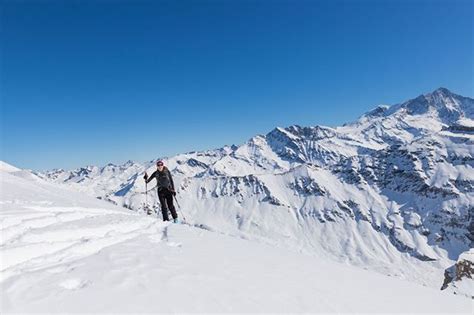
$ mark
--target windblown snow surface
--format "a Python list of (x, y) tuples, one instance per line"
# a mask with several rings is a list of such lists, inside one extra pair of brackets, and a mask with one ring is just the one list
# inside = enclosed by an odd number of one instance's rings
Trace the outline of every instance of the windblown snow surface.
[(163, 223), (155, 217), (143, 215), (44, 181), (31, 173), (2, 163), (0, 168), (1, 184), (0, 212), (1, 228), (1, 313), (32, 313), (79, 312), (84, 313), (197, 312), (339, 312), (470, 313), (472, 309), (471, 300), (410, 282), (314, 256), (237, 237), (195, 226)]

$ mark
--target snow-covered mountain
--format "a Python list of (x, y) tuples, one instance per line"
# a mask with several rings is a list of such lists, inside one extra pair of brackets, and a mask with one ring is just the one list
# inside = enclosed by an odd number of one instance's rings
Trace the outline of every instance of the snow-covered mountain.
[[(443, 284), (444, 270), (453, 265), (461, 254), (473, 247), (474, 235), (474, 114), (474, 99), (454, 94), (443, 87), (431, 93), (391, 106), (381, 106), (361, 116), (357, 121), (334, 128), (321, 126), (276, 128), (264, 136), (259, 134), (240, 146), (228, 146), (214, 150), (181, 154), (163, 159), (176, 178), (181, 209), (189, 222), (220, 232), (296, 249), (311, 254), (330, 258), (419, 282), (438, 288)], [(64, 184), (91, 195), (137, 211), (142, 211), (145, 201), (143, 173), (153, 171), (155, 160), (144, 163), (127, 162), (123, 165), (108, 165), (104, 167), (86, 167), (71, 171), (55, 170), (37, 175), (47, 180)], [(152, 189), (147, 196), (157, 208), (156, 193)]]
[(398, 279), (308, 255), (192, 226), (166, 223), (85, 195), (54, 183), (48, 183), (28, 171), (0, 163), (0, 220), (1, 224), (0, 255), (0, 310), (1, 314), (16, 313), (175, 313), (269, 312), (394, 313), (470, 313), (472, 300)]

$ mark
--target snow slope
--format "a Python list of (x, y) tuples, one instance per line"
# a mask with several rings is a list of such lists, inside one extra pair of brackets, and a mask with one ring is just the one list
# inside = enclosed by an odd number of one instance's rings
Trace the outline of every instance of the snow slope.
[(0, 169), (1, 185), (0, 209), (1, 231), (1, 313), (20, 312), (32, 313), (79, 312), (93, 313), (98, 312), (264, 312), (388, 312), (469, 313), (471, 309), (471, 300), (379, 274), (262, 243), (186, 225), (169, 225), (149, 216), (144, 216), (44, 181), (26, 171), (7, 172)]

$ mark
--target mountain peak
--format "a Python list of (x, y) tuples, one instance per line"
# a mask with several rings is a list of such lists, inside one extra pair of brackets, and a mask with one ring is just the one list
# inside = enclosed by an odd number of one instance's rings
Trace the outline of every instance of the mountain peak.
[(383, 116), (383, 115), (390, 106), (388, 105), (378, 105), (378, 106), (368, 112), (363, 115), (363, 117), (378, 117)]
[(438, 88), (429, 94), (441, 94), (448, 95), (452, 95), (455, 93), (452, 93), (449, 89), (442, 87), (440, 87)]
[(460, 96), (443, 87), (441, 87), (428, 94), (421, 95), (402, 104), (401, 105), (402, 108), (406, 109), (409, 115), (431, 115), (435, 114), (436, 116), (442, 123), (450, 125), (462, 117), (471, 117), (472, 107), (471, 109), (472, 99)]
[(285, 138), (294, 140), (297, 138), (288, 128), (276, 127), (265, 136), (268, 138), (277, 138), (281, 139)]

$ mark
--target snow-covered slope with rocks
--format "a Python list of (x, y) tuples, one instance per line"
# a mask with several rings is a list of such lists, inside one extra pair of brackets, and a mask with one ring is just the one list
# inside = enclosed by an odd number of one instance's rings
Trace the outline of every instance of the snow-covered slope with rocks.
[(452, 266), (446, 269), (445, 274), (445, 278), (441, 290), (447, 289), (451, 291), (455, 294), (459, 294), (464, 295), (470, 297), (474, 300), (474, 284), (473, 280), (474, 276), (474, 248), (469, 249), (471, 250), (465, 252), (460, 255), (456, 263)]
[(166, 223), (85, 195), (53, 183), (48, 183), (29, 172), (0, 163), (1, 194), (0, 199), (0, 219), (1, 225), (0, 258), (0, 310), (1, 314), (16, 313), (103, 313), (276, 312), (396, 313), (470, 313), (471, 300), (427, 287), (327, 260), (322, 257), (304, 255), (296, 251), (276, 247), (192, 226)]
[[(461, 253), (473, 248), (474, 234), (472, 219), (474, 215), (474, 100), (441, 88), (433, 92), (393, 106), (380, 106), (360, 117), (357, 121), (335, 128), (321, 126), (277, 128), (265, 135), (257, 135), (242, 145), (201, 152), (192, 152), (164, 159), (174, 175), (182, 208), (189, 222), (220, 232), (292, 248), (322, 257), (327, 257), (439, 288), (443, 281), (444, 270), (453, 264)], [(67, 185), (96, 197), (107, 200), (137, 211), (142, 211), (145, 199), (145, 186), (142, 178), (144, 171), (153, 172), (156, 159), (142, 164), (130, 162), (120, 166), (88, 167), (72, 171), (56, 170), (37, 175), (49, 180)], [(151, 191), (149, 197), (157, 208), (156, 192)]]

